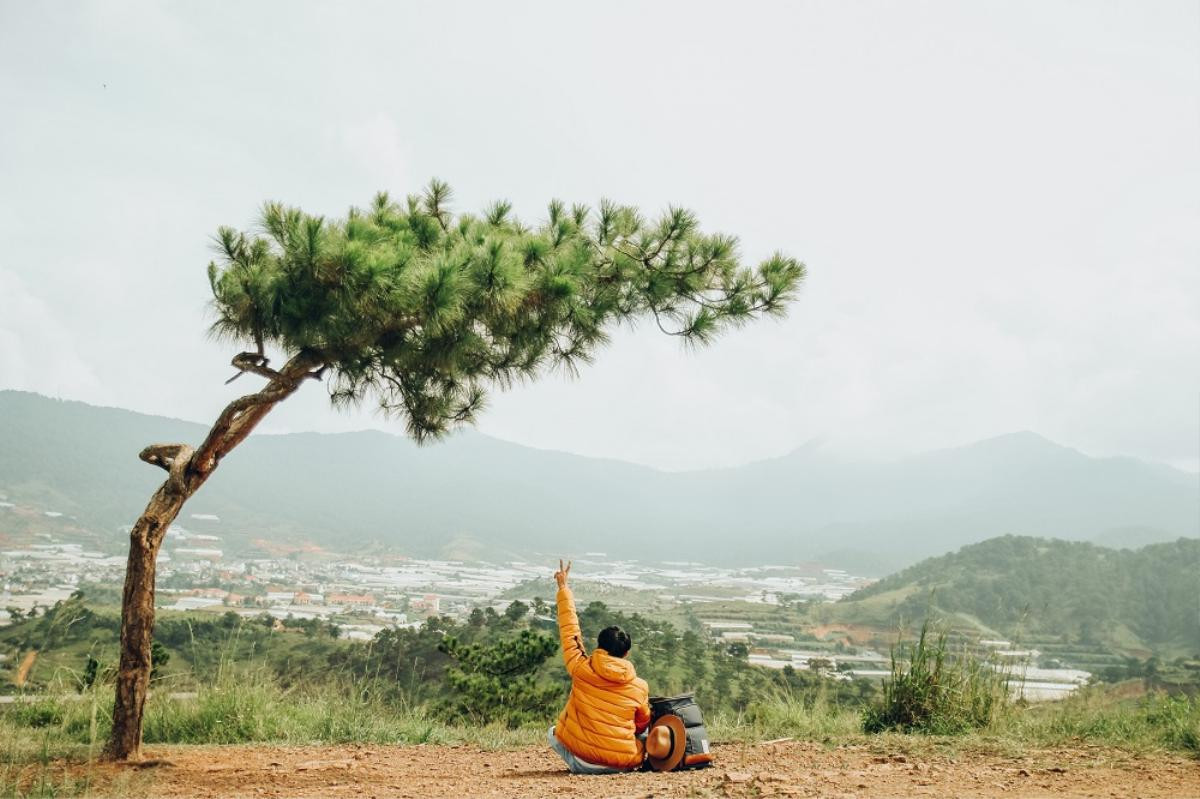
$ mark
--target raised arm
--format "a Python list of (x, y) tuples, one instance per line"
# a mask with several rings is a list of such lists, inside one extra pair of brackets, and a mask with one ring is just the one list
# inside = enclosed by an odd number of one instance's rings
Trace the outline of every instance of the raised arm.
[(573, 676), (578, 668), (587, 662), (587, 653), (582, 641), (582, 635), (572, 592), (568, 585), (568, 576), (571, 565), (569, 561), (564, 565), (560, 559), (559, 569), (555, 574), (558, 587), (556, 600), (557, 616), (564, 661), (568, 673)]

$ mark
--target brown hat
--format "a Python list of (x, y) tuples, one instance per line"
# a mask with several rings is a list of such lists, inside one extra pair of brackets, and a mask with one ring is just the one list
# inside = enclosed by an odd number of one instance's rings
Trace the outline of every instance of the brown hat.
[(687, 741), (684, 723), (680, 717), (672, 714), (666, 714), (657, 719), (651, 726), (648, 732), (645, 745), (647, 757), (651, 767), (657, 771), (671, 771), (681, 763), (685, 754)]

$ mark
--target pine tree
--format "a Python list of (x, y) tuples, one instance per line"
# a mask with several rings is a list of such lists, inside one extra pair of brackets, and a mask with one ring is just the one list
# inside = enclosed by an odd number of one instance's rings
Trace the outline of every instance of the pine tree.
[[(133, 528), (123, 599), (120, 662), (108, 758), (133, 759), (140, 757), (142, 715), (151, 666), (155, 557), (171, 522), (227, 455), (277, 405), (309, 381), (326, 381), (335, 406), (374, 401), (385, 413), (401, 418), (414, 439), (424, 442), (475, 420), (491, 387), (503, 388), (559, 367), (571, 373), (590, 361), (618, 324), (649, 318), (662, 332), (699, 344), (758, 315), (781, 313), (805, 277), (804, 264), (778, 253), (751, 268), (742, 265), (734, 237), (702, 233), (692, 213), (675, 207), (651, 221), (632, 208), (604, 201), (595, 209), (553, 201), (543, 222), (529, 227), (514, 217), (510, 203), (495, 202), (478, 215), (450, 213), (450, 187), (435, 180), (423, 194), (396, 201), (382, 193), (365, 209), (352, 209), (344, 219), (328, 219), (275, 203), (264, 205), (258, 230), (245, 232), (223, 227), (217, 236), (218, 259), (208, 267), (218, 337), (252, 346), (232, 359), (236, 379), (247, 373), (265, 379), (267, 385), (228, 404), (200, 445), (156, 444), (143, 449), (140, 458), (169, 472)], [(268, 352), (282, 352), (284, 364), (273, 366)]]
[(453, 659), (455, 665), (447, 670), (446, 677), (451, 696), (442, 702), (442, 709), (452, 720), (466, 720), (483, 724), (501, 720), (511, 727), (543, 718), (548, 707), (562, 700), (562, 686), (556, 683), (546, 684), (537, 681), (539, 667), (558, 649), (558, 641), (547, 635), (524, 628), (519, 634), (491, 643), (462, 644), (453, 636), (448, 637), (438, 646), (439, 650)]

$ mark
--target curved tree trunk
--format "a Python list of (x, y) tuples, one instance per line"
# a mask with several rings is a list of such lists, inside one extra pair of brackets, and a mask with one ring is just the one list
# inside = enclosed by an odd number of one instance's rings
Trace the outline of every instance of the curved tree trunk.
[(140, 452), (140, 459), (169, 471), (169, 477), (156, 491), (130, 532), (130, 548), (122, 601), (121, 648), (110, 737), (103, 753), (106, 760), (137, 760), (141, 759), (142, 719), (150, 679), (152, 634), (155, 620), (155, 592), (156, 558), (166, 533), (188, 499), (197, 491), (215, 469), (221, 458), (239, 444), (276, 404), (292, 394), (308, 376), (319, 378), (320, 361), (309, 353), (300, 353), (278, 372), (268, 369), (261, 354), (243, 353), (233, 359), (234, 367), (270, 378), (268, 384), (258, 392), (237, 399), (226, 407), (197, 451), (183, 444), (151, 445)]
[(140, 759), (142, 719), (151, 669), (151, 648), (155, 614), (155, 588), (156, 558), (167, 529), (180, 512), (186, 497), (168, 489), (169, 480), (156, 491), (146, 509), (132, 529), (122, 603), (121, 651), (117, 677), (112, 733), (104, 754), (111, 759)]

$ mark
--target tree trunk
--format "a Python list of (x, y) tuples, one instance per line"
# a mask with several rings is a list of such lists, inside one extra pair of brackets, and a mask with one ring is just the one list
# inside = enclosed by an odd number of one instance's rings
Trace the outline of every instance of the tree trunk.
[(110, 737), (104, 751), (105, 760), (139, 760), (141, 756), (142, 722), (151, 669), (151, 651), (155, 612), (156, 557), (166, 533), (186, 502), (205, 482), (218, 465), (220, 459), (246, 438), (262, 418), (280, 401), (291, 395), (307, 377), (319, 378), (321, 361), (304, 351), (294, 357), (278, 372), (268, 369), (261, 353), (243, 353), (233, 359), (234, 367), (270, 378), (268, 384), (260, 391), (237, 399), (226, 407), (197, 451), (183, 444), (153, 445), (142, 450), (140, 459), (169, 471), (169, 478), (158, 488), (132, 530), (122, 604), (121, 648)]
[(170, 479), (156, 491), (146, 509), (132, 529), (122, 605), (121, 648), (111, 735), (105, 750), (105, 758), (119, 760), (141, 760), (142, 719), (152, 665), (151, 656), (152, 635), (155, 619), (155, 590), (156, 558), (166, 532), (179, 513), (187, 497), (181, 493), (170, 489)]

